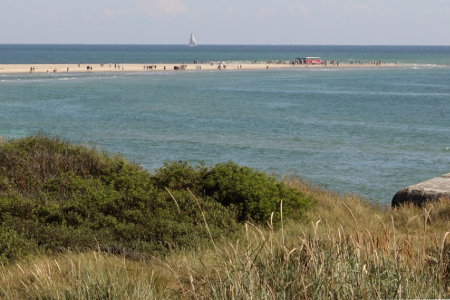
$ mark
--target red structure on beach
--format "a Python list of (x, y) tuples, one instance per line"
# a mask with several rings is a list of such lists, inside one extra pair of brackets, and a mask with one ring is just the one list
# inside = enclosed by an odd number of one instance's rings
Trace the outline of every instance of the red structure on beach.
[(298, 58), (296, 59), (297, 63), (304, 64), (321, 64), (322, 62), (321, 58), (319, 57), (301, 57), (303, 58)]

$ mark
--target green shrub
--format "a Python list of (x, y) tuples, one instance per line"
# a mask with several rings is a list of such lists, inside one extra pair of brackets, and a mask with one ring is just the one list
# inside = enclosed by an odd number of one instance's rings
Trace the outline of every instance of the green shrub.
[(197, 193), (201, 193), (202, 181), (203, 181), (202, 174), (206, 171), (206, 167), (202, 164), (200, 166), (196, 167), (190, 165), (186, 162), (178, 161), (180, 162), (165, 162), (164, 166), (157, 170), (154, 179), (158, 187), (162, 189), (167, 188), (171, 190), (183, 190), (190, 189)]
[(285, 216), (292, 218), (300, 218), (304, 212), (306, 208), (310, 206), (311, 200), (303, 195), (298, 191), (287, 187), (272, 177), (266, 174), (244, 166), (240, 166), (230, 161), (229, 163), (219, 164), (207, 171), (204, 177), (203, 187), (205, 195), (209, 196), (223, 205), (231, 208), (237, 212), (238, 221), (252, 220), (258, 222), (268, 222), (273, 212), (275, 221), (280, 220), (280, 209), (281, 201), (283, 201), (283, 212)]
[(306, 209), (311, 205), (311, 200), (295, 189), (289, 188), (272, 177), (245, 166), (240, 166), (232, 162), (217, 165), (208, 168), (203, 165), (194, 167), (184, 162), (169, 162), (156, 172), (154, 179), (159, 189), (168, 188), (172, 190), (184, 190), (189, 189), (202, 196), (214, 200), (231, 209), (236, 215), (238, 223), (250, 220), (261, 223), (268, 222), (274, 212), (274, 222), (280, 221), (280, 205), (283, 200), (283, 210), (284, 216), (296, 219), (301, 218)]
[[(294, 218), (300, 217), (310, 201), (301, 194), (285, 186), (266, 174), (233, 163), (219, 164), (213, 167), (194, 166), (181, 162), (168, 162), (153, 175), (137, 165), (128, 162), (118, 155), (110, 156), (88, 148), (69, 144), (56, 138), (33, 136), (0, 144), (0, 234), (4, 239), (0, 245), (0, 256), (3, 261), (12, 261), (28, 253), (64, 251), (68, 248), (75, 250), (100, 249), (137, 258), (147, 257), (155, 252), (163, 253), (172, 248), (194, 247), (209, 240), (232, 236), (241, 230), (240, 222), (251, 220), (264, 223), (270, 219), (271, 212), (275, 212), (275, 220), (279, 219), (279, 206), (283, 200), (285, 215)], [(29, 246), (19, 247), (15, 240)]]
[(19, 259), (28, 253), (32, 252), (37, 250), (37, 245), (32, 241), (28, 239), (11, 228), (2, 225), (0, 228), (0, 263), (7, 263)]

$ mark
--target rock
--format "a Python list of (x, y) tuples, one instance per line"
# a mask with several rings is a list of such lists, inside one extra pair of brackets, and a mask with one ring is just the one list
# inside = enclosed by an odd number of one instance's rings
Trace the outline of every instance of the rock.
[(441, 198), (450, 198), (450, 173), (438, 177), (413, 185), (407, 187), (396, 193), (393, 198), (391, 203), (393, 207), (396, 207), (403, 204), (409, 203), (421, 206), (426, 202), (431, 201), (435, 201)]

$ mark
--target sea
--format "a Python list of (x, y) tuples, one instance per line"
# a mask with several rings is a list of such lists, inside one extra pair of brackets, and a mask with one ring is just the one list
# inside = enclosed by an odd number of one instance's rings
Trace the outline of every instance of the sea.
[(306, 56), (319, 56), (325, 60), (400, 63), (396, 68), (308, 68), (281, 70), (164, 71), (142, 72), (98, 73), (0, 74), (0, 137), (11, 139), (42, 133), (76, 143), (89, 145), (110, 153), (119, 153), (152, 172), (166, 161), (186, 161), (195, 165), (202, 162), (208, 165), (230, 161), (252, 167), (280, 178), (286, 175), (298, 176), (313, 184), (341, 193), (357, 194), (381, 204), (389, 204), (394, 194), (404, 187), (450, 172), (450, 46), (300, 46), (252, 45), (200, 45), (196, 47), (181, 45), (0, 45), (0, 64), (88, 63), (92, 64), (109, 63), (172, 63), (250, 61), (287, 61)]

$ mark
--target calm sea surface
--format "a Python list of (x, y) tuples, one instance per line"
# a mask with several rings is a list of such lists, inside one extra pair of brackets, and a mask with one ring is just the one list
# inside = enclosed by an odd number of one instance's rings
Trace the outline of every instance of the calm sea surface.
[(61, 137), (75, 143), (87, 143), (110, 152), (118, 152), (150, 170), (158, 168), (167, 160), (203, 161), (210, 164), (232, 160), (277, 175), (296, 174), (311, 182), (338, 191), (356, 193), (387, 204), (395, 193), (403, 187), (450, 171), (450, 47), (326, 46), (203, 46), (191, 48), (183, 46), (0, 45), (0, 63), (137, 63), (212, 61), (289, 60), (299, 56), (320, 56), (326, 59), (378, 60), (417, 64), (413, 66), (390, 69), (319, 69), (244, 71), (121, 73), (0, 75), (0, 137), (17, 138), (40, 132)]

